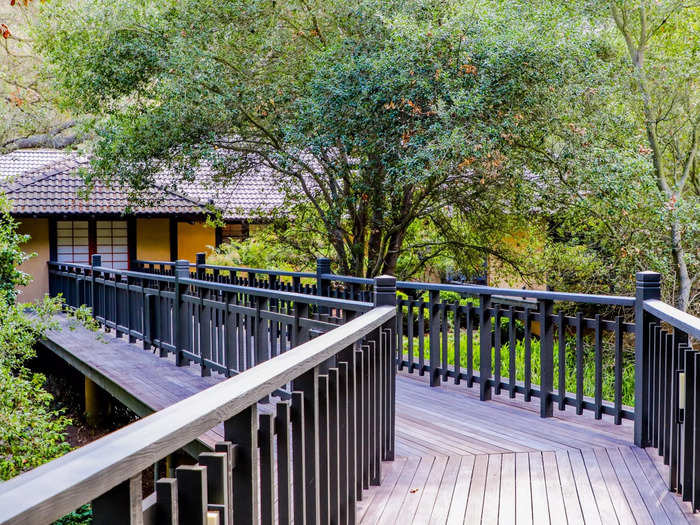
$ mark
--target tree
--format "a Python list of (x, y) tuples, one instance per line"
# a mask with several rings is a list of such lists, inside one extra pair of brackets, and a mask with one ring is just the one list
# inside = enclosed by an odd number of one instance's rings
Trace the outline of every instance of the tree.
[[(513, 133), (531, 133), (543, 120), (535, 117), (550, 89), (567, 77), (559, 66), (574, 50), (565, 45), (546, 46), (538, 33), (510, 32), (495, 19), (475, 15), (470, 4), (435, 2), (272, 2), (268, 1), (222, 2), (192, 0), (175, 4), (90, 1), (81, 3), (58, 1), (42, 15), (40, 48), (49, 61), (48, 70), (64, 100), (74, 110), (103, 116), (90, 177), (117, 178), (138, 189), (150, 186), (156, 172), (167, 170), (182, 178), (191, 177), (192, 165), (205, 159), (217, 166), (221, 179), (235, 179), (250, 168), (272, 168), (287, 191), (293, 217), (305, 216), (320, 228), (341, 272), (367, 276), (396, 272), (400, 256), (413, 246), (405, 242), (415, 221), (429, 221), (441, 234), (435, 241), (420, 242), (428, 260), (451, 246), (474, 253), (502, 255), (497, 240), (503, 235), (502, 223), (478, 216), (497, 213), (522, 177), (524, 163), (508, 159)], [(489, 228), (467, 242), (447, 233), (446, 223), (466, 218)]]
[(694, 238), (691, 233), (690, 253), (686, 249), (686, 232), (679, 214), (686, 212), (695, 213), (695, 219), (700, 218), (700, 174), (697, 168), (697, 156), (700, 131), (699, 78), (700, 50), (698, 30), (700, 22), (700, 4), (674, 0), (662, 2), (632, 2), (620, 1), (610, 2), (610, 10), (617, 29), (624, 39), (629, 56), (631, 77), (638, 97), (636, 106), (645, 130), (652, 160), (656, 183), (666, 200), (666, 204), (671, 211), (669, 237), (678, 284), (677, 306), (684, 311), (689, 307), (692, 286), (700, 274), (690, 275), (689, 258), (696, 262), (700, 253), (699, 244), (691, 244)]
[(41, 58), (34, 52), (32, 39), (27, 35), (36, 17), (37, 4), (29, 0), (3, 0), (0, 4), (0, 116), (0, 153), (22, 148), (35, 148), (39, 147), (62, 148), (73, 144), (83, 136), (77, 129), (77, 121), (56, 109), (51, 92), (39, 72)]

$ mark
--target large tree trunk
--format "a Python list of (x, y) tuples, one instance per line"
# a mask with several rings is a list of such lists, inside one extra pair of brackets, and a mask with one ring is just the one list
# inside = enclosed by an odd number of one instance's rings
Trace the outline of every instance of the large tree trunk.
[(672, 227), (672, 251), (678, 277), (679, 281), (678, 286), (678, 296), (676, 302), (677, 308), (685, 312), (689, 306), (692, 283), (685, 259), (685, 253), (681, 241), (680, 228), (678, 222), (674, 220)]

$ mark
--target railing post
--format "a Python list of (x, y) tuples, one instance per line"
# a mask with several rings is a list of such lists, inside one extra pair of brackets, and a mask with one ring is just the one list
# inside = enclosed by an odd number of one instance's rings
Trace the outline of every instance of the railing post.
[(202, 252), (198, 252), (196, 255), (196, 273), (197, 279), (201, 280), (205, 279), (206, 269), (202, 267), (206, 264), (206, 253)]
[[(540, 358), (541, 362), (540, 375), (540, 415), (542, 418), (551, 417), (553, 414), (553, 404), (551, 396), (553, 389), (553, 378), (554, 374), (553, 357), (553, 323), (552, 319), (553, 309), (553, 301), (544, 299), (540, 303)], [(494, 328), (499, 331), (500, 327), (497, 326)], [(496, 352), (501, 351), (497, 347)]]
[(91, 260), (91, 303), (92, 317), (95, 318), (97, 314), (96, 313), (97, 304), (96, 281), (96, 267), (100, 267), (102, 263), (101, 255), (97, 254), (93, 254)]
[(490, 319), (491, 295), (481, 294), (479, 296), (480, 303), (479, 312), (480, 344), (480, 400), (485, 401), (492, 399), (492, 390), (490, 385), (491, 367), (491, 326)]
[[(395, 447), (396, 381), (397, 364), (402, 354), (402, 347), (403, 341), (397, 341), (397, 325), (399, 318), (395, 317), (389, 326), (385, 325), (380, 332), (379, 343), (382, 348), (385, 363), (387, 364), (382, 383), (385, 389), (383, 397), (385, 404), (383, 408), (385, 416), (383, 423), (382, 460), (393, 460)], [(383, 275), (374, 279), (374, 307), (387, 306), (397, 307), (396, 277)]]
[(646, 447), (649, 443), (649, 403), (650, 387), (649, 383), (650, 373), (650, 335), (649, 326), (653, 319), (649, 314), (644, 311), (644, 300), (660, 299), (660, 273), (645, 271), (636, 273), (635, 327), (635, 405), (634, 438), (635, 444), (639, 447)]
[(173, 318), (175, 325), (175, 353), (177, 366), (187, 366), (191, 362), (181, 353), (184, 349), (188, 331), (187, 328), (190, 321), (184, 302), (182, 300), (182, 296), (186, 287), (185, 285), (180, 284), (180, 279), (189, 278), (189, 260), (176, 260), (174, 275), (175, 281), (174, 314)]
[(331, 273), (330, 259), (326, 258), (317, 258), (316, 262), (317, 286), (317, 295), (324, 297), (328, 297), (329, 293), (329, 281), (322, 278), (322, 275)]
[[(429, 310), (430, 314), (429, 325), (429, 352), (430, 374), (430, 379), (429, 383), (431, 387), (435, 387), (440, 386), (441, 382), (440, 377), (440, 294), (439, 290), (430, 290), (429, 295)], [(424, 334), (419, 334), (420, 337), (424, 337)]]

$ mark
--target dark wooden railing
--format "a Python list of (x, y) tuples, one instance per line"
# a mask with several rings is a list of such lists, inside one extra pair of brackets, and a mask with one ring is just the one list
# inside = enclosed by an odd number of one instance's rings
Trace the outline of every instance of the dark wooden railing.
[[(187, 365), (191, 361), (200, 364), (203, 376), (214, 371), (231, 376), (297, 346), (301, 332), (309, 332), (312, 337), (334, 328), (339, 324), (372, 308), (372, 303), (336, 299), (269, 289), (261, 289), (229, 284), (224, 281), (198, 280), (196, 273), (190, 273), (188, 261), (177, 261), (171, 275), (118, 270), (102, 267), (100, 255), (94, 255), (92, 266), (49, 262), (50, 293), (54, 296), (62, 294), (68, 306), (75, 307), (86, 305), (92, 308), (93, 316), (106, 327), (115, 330), (117, 336), (126, 335), (131, 342), (142, 341), (145, 347), (159, 350), (162, 358), (174, 353), (178, 365)], [(255, 337), (259, 332), (265, 337)]]
[[(226, 373), (236, 371), (227, 360), (208, 363), (208, 358), (185, 342), (193, 339), (176, 334), (178, 327), (196, 322), (214, 326), (213, 317), (197, 315), (197, 307), (248, 317), (255, 321), (237, 327), (245, 333), (251, 329), (254, 348), (290, 339), (295, 346), (287, 351), (271, 351), (263, 360), (254, 360), (236, 376), (3, 484), (0, 490), (0, 524), (46, 524), (91, 501), (95, 524), (183, 523), (194, 524), (311, 523), (355, 523), (355, 502), (362, 498), (362, 490), (380, 484), (382, 461), (394, 459), (395, 359), (395, 278), (377, 277), (373, 305), (199, 281), (179, 276), (177, 266), (173, 276), (156, 276), (101, 268), (97, 259), (94, 266), (51, 264), (52, 293), (64, 293), (72, 304), (92, 301), (100, 321), (124, 334), (170, 351), (148, 326), (148, 294), (169, 301), (170, 323), (170, 343), (181, 356)], [(157, 480), (155, 494), (143, 500), (141, 472), (223, 422), (225, 441), (216, 446), (216, 451), (199, 456), (197, 464), (175, 468), (174, 477)], [(294, 315), (279, 312), (275, 305), (289, 304)], [(275, 323), (289, 326), (272, 337)], [(287, 401), (277, 396), (278, 392), (289, 392)], [(328, 311), (311, 315), (311, 309)], [(317, 330), (324, 333), (309, 340)], [(128, 302), (130, 310), (119, 305)]]
[[(568, 406), (575, 407), (577, 414), (592, 410), (597, 419), (609, 414), (618, 425), (624, 419), (634, 419), (634, 407), (623, 405), (623, 393), (632, 398), (633, 381), (631, 364), (634, 353), (634, 297), (561, 293), (548, 291), (504, 289), (484, 286), (443, 284), (398, 281), (397, 318), (398, 324), (399, 370), (428, 376), (432, 387), (448, 381), (479, 388), (481, 400), (489, 400), (494, 395), (522, 396), (525, 401), (539, 400), (541, 416), (552, 416), (554, 406), (561, 410)], [(212, 281), (290, 291), (341, 300), (371, 301), (373, 279), (330, 274), (330, 260), (318, 259), (316, 272), (293, 272), (208, 265), (203, 254), (198, 254), (196, 264), (191, 265), (193, 274)], [(136, 261), (136, 266), (152, 272), (167, 271), (169, 264), (161, 261)], [(606, 400), (603, 387), (604, 383), (613, 383)], [(604, 353), (613, 356), (604, 361)], [(610, 359), (613, 367), (604, 366)]]
[(700, 342), (700, 319), (672, 307), (661, 301), (659, 275), (651, 272), (638, 273), (637, 359), (643, 364), (638, 368), (636, 405), (641, 423), (636, 429), (641, 446), (650, 446), (657, 449), (665, 465), (669, 466), (668, 488), (682, 495), (683, 500), (691, 502), (694, 511), (700, 510), (700, 353), (697, 349)]
[[(654, 446), (670, 468), (669, 489), (678, 491), (699, 510), (700, 495), (700, 320), (660, 302), (660, 274), (641, 271), (637, 276), (637, 297), (561, 293), (549, 291), (505, 289), (473, 285), (397, 282), (395, 347), (398, 370), (428, 376), (431, 387), (448, 382), (479, 388), (480, 398), (487, 401), (496, 395), (521, 396), (526, 402), (537, 398), (542, 418), (552, 416), (555, 408), (575, 407), (576, 413), (592, 412), (597, 420), (609, 414), (617, 425), (624, 419), (634, 419), (634, 441), (640, 447)], [(245, 298), (245, 315), (258, 320), (283, 315), (288, 327), (277, 332), (268, 325), (251, 324), (245, 333), (261, 330), (268, 334), (293, 333), (297, 320), (315, 334), (370, 308), (375, 280), (331, 274), (328, 259), (319, 259), (316, 272), (293, 272), (208, 265), (201, 253), (196, 263), (137, 261), (141, 283), (134, 283), (137, 277), (126, 272), (117, 284), (103, 284), (118, 291), (135, 285), (136, 292), (158, 296), (158, 286), (144, 285), (150, 279), (162, 283), (168, 294), (171, 286), (188, 286), (181, 302), (191, 306), (187, 319), (197, 319), (197, 307), (227, 312), (236, 310), (241, 302), (220, 299), (226, 292)], [(207, 363), (191, 337), (192, 347), (183, 348), (183, 356)], [(259, 314), (252, 313), (257, 296), (267, 298)], [(104, 323), (124, 331), (125, 326), (108, 315)], [(158, 345), (160, 341), (144, 328), (145, 343)], [(71, 288), (65, 292), (80, 294), (80, 288), (70, 276)], [(243, 363), (258, 364), (255, 354)], [(125, 332), (138, 339), (139, 330)], [(277, 294), (293, 294), (293, 299), (285, 299)], [(98, 275), (110, 270), (98, 268), (93, 272)], [(86, 281), (94, 274), (87, 269)], [(97, 300), (98, 320), (101, 305)], [(226, 366), (229, 374), (236, 369)], [(625, 406), (623, 399), (633, 400)]]

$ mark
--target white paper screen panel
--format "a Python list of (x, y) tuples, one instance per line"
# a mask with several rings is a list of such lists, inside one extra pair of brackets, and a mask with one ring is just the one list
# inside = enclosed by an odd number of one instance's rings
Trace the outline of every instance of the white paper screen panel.
[(98, 254), (102, 255), (102, 264), (107, 267), (112, 267), (118, 269), (128, 269), (128, 254), (127, 221), (97, 221), (96, 223), (96, 250)]
[(88, 221), (57, 221), (57, 260), (61, 262), (81, 264), (89, 264), (89, 234)]

